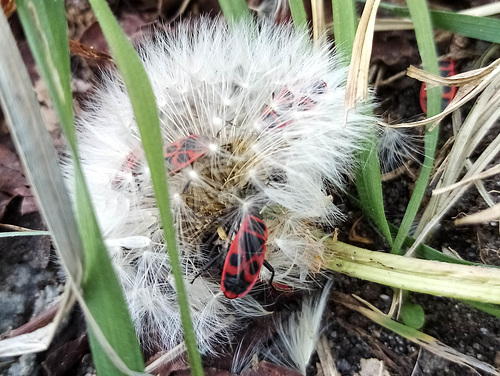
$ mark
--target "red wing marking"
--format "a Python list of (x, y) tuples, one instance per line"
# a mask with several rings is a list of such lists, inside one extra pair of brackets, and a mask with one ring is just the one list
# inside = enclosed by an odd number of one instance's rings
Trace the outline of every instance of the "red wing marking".
[(116, 175), (112, 182), (112, 186), (115, 188), (119, 188), (124, 182), (124, 174), (131, 173), (133, 177), (137, 176), (136, 168), (140, 161), (143, 155), (142, 149), (136, 149), (128, 154), (120, 169), (120, 173)]
[(195, 135), (190, 135), (190, 136), (180, 139), (174, 142), (166, 147), (165, 158), (170, 175), (174, 175), (184, 168), (191, 164), (208, 152), (209, 139), (206, 137)]
[[(457, 74), (457, 70), (455, 62), (450, 58), (443, 60), (439, 62), (439, 66), (440, 72), (441, 77), (449, 77)], [(443, 86), (442, 89), (441, 106), (441, 110), (444, 110), (455, 96), (458, 90), (458, 87)], [(427, 115), (427, 95), (426, 86), (424, 82), (421, 87), (419, 98), (422, 111)]]

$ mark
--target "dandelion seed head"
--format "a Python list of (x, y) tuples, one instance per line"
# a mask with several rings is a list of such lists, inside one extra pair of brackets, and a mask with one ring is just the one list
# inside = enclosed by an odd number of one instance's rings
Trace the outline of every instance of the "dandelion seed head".
[(423, 137), (411, 133), (411, 130), (401, 128), (401, 129), (386, 127), (380, 127), (378, 140), (379, 158), (381, 165), (382, 172), (386, 173), (400, 167), (409, 161), (418, 161), (419, 157), (423, 154)]
[[(183, 270), (187, 283), (203, 269), (212, 251), (226, 252), (246, 215), (251, 214), (261, 217), (268, 229), (266, 258), (276, 270), (275, 281), (294, 289), (304, 289), (319, 271), (317, 265), (324, 251), (321, 242), (312, 235), (317, 225), (333, 225), (343, 216), (331, 197), (332, 189), (340, 193), (353, 170), (355, 152), (370, 133), (374, 122), (364, 105), (343, 124), (343, 108), (347, 70), (340, 65), (327, 43), (313, 47), (307, 32), (285, 25), (278, 26), (269, 21), (244, 21), (229, 28), (220, 20), (201, 19), (179, 25), (176, 32), (157, 36), (154, 41), (144, 41), (139, 50), (157, 99), (172, 203), (172, 212)], [(82, 161), (101, 228), (106, 238), (119, 239), (142, 236), (140, 244), (114, 244), (110, 252), (125, 293), (133, 321), (144, 345), (157, 349), (170, 349), (182, 341), (182, 332), (172, 275), (148, 166), (143, 153), (138, 129), (119, 73), (110, 72), (89, 107), (79, 120)], [(212, 352), (217, 341), (227, 342), (236, 328), (248, 318), (269, 314), (250, 294), (240, 299), (228, 300), (220, 291), (220, 275), (211, 271), (186, 284), (197, 337), (202, 351)], [(269, 278), (269, 273), (262, 268), (261, 279)], [(259, 282), (253, 289), (265, 288)]]

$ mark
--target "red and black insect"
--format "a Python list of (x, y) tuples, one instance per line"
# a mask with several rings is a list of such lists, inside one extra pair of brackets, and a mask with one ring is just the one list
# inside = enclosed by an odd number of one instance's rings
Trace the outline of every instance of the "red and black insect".
[(266, 244), (268, 237), (267, 227), (263, 220), (255, 215), (247, 214), (244, 218), (240, 227), (230, 247), (224, 264), (221, 282), (221, 289), (225, 296), (230, 299), (239, 298), (247, 295), (257, 281), (263, 264), (272, 271), (271, 286), (274, 275), (274, 271), (265, 260)]
[[(440, 73), (441, 77), (449, 77), (457, 74), (457, 70), (455, 62), (450, 58), (439, 61), (439, 65)], [(442, 95), (441, 110), (445, 109), (455, 96), (459, 88), (455, 87), (443, 86), (442, 91)], [(421, 87), (419, 98), (422, 111), (427, 115), (427, 95), (426, 86), (424, 82)]]
[(174, 175), (187, 166), (191, 164), (204, 155), (209, 149), (209, 139), (206, 137), (195, 135), (189, 135), (170, 144), (166, 149), (165, 156), (165, 160), (167, 164), (170, 175)]
[(288, 89), (282, 89), (277, 96), (273, 96), (273, 105), (267, 105), (263, 110), (261, 116), (262, 120), (266, 125), (266, 129), (282, 128), (292, 123), (293, 119), (286, 119), (286, 115), (296, 104), (299, 111), (307, 111), (313, 108), (318, 102), (311, 97), (324, 94), (327, 86), (323, 80), (319, 80), (313, 85), (310, 95), (301, 96), (297, 102), (295, 95)]
[(131, 173), (134, 178), (138, 175), (137, 168), (136, 168), (140, 161), (142, 157), (142, 150), (136, 149), (128, 154), (120, 169), (120, 173), (116, 175), (112, 182), (112, 186), (115, 188), (118, 188), (123, 185), (124, 181), (124, 174)]

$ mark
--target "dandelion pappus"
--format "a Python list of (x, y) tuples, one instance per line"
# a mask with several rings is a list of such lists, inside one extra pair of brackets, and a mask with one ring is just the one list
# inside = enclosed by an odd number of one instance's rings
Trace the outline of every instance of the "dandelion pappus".
[[(265, 106), (261, 114), (262, 121), (267, 125), (266, 129), (282, 128), (292, 123), (293, 119), (280, 119), (289, 112), (296, 106), (299, 111), (307, 111), (312, 109), (318, 102), (311, 97), (324, 94), (327, 86), (323, 80), (318, 80), (312, 87), (310, 95), (303, 95), (297, 100), (295, 95), (287, 88), (281, 90), (277, 96), (275, 97), (273, 92), (273, 100), (274, 104)], [(277, 126), (276, 123), (281, 120), (281, 122)]]
[[(457, 74), (457, 70), (455, 62), (450, 58), (449, 58), (439, 61), (439, 65), (440, 73), (441, 77), (449, 77)], [(445, 109), (455, 96), (458, 90), (458, 87), (442, 86), (442, 92), (441, 111)], [(419, 98), (421, 108), (424, 113), (427, 114), (427, 97), (426, 84), (422, 82)]]
[(184, 168), (191, 164), (204, 155), (209, 151), (209, 140), (207, 137), (196, 135), (190, 135), (172, 143), (166, 147), (165, 160), (168, 166), (169, 174), (174, 175)]
[(270, 282), (271, 286), (274, 275), (274, 271), (265, 260), (266, 244), (268, 237), (267, 227), (263, 220), (256, 216), (248, 213), (244, 218), (240, 227), (230, 247), (224, 264), (221, 282), (221, 289), (225, 296), (230, 299), (239, 298), (247, 295), (257, 281), (262, 265), (264, 265), (273, 272)]

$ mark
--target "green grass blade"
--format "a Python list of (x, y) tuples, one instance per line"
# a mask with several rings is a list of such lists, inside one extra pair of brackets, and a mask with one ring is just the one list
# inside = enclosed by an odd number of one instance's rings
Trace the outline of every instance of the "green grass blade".
[(462, 300), (464, 303), (482, 311), (498, 318), (500, 318), (500, 305), (495, 304), (478, 302), (470, 300)]
[(60, 119), (61, 124), (72, 147), (77, 144), (73, 124), (72, 95), (70, 85), (70, 75), (69, 52), (65, 14), (63, 3), (59, 0), (46, 2), (30, 0), (20, 0), (16, 2), (19, 16), (33, 55), (41, 71), (42, 76), (47, 84), (56, 112)]
[(223, 14), (227, 21), (232, 21), (240, 19), (244, 17), (249, 17), (250, 13), (247, 5), (245, 0), (219, 0), (219, 4), (222, 10)]
[[(431, 19), (434, 27), (472, 38), (499, 44), (500, 42), (500, 20), (489, 17), (479, 17), (444, 11), (435, 11), (431, 10), (430, 13)], [(381, 4), (382, 8), (392, 11), (397, 15), (402, 17), (406, 17), (410, 14), (407, 8), (396, 6), (389, 4)]]
[(362, 209), (375, 224), (386, 240), (392, 245), (393, 240), (385, 214), (383, 200), (380, 165), (378, 155), (377, 145), (374, 139), (371, 143), (366, 143), (359, 157), (361, 165), (358, 169), (356, 175), (356, 185)]
[[(392, 244), (392, 236), (385, 216), (381, 180), (380, 164), (378, 158), (377, 144), (374, 136), (373, 139), (362, 145), (362, 152), (359, 153), (358, 159), (359, 167), (356, 173), (356, 186), (363, 210), (373, 221), (390, 244)], [(357, 17), (353, 0), (332, 0), (334, 26), (335, 42), (338, 49), (347, 56), (352, 55), (352, 52), (357, 25)]]
[(302, 0), (289, 0), (289, 5), (295, 27), (307, 27), (307, 17), (303, 2)]
[(203, 375), (200, 355), (198, 349), (190, 314), (186, 291), (184, 286), (183, 275), (177, 250), (177, 241), (171, 212), (165, 165), (163, 154), (162, 136), (160, 130), (156, 100), (146, 73), (139, 58), (128, 40), (122, 31), (105, 0), (91, 0), (90, 2), (103, 31), (119, 70), (123, 77), (132, 105), (141, 136), (142, 142), (150, 170), (167, 245), (167, 249), (174, 277), (187, 350), (191, 369), (193, 375)]
[(347, 56), (351, 56), (357, 24), (357, 17), (355, 8), (355, 4), (353, 0), (332, 0), (333, 22), (333, 26), (335, 39), (335, 43), (337, 50)]
[[(439, 131), (438, 126), (431, 132), (427, 131), (424, 140), (425, 144), (424, 149), (424, 158), (419, 177), (417, 181), (398, 233), (394, 241), (391, 252), (397, 254), (403, 253), (401, 247), (413, 223), (425, 192), (431, 174)], [(424, 70), (437, 75), (439, 74), (439, 70), (436, 51), (434, 45), (432, 24), (427, 6), (426, 0), (408, 0), (407, 2), (411, 17), (415, 27), (415, 32), (418, 46), (421, 57)], [(432, 89), (428, 90), (428, 118), (439, 113), (441, 104), (441, 88), (437, 87)]]
[[(63, 1), (52, 1), (44, 2), (29, 0), (19, 0), (17, 3), (19, 15), (32, 51), (42, 75), (46, 82), (57, 113), (70, 145), (71, 151), (74, 158), (75, 188), (78, 227), (83, 242), (84, 264), (83, 277), (81, 285), (86, 304), (108, 341), (129, 368), (136, 371), (142, 371), (144, 367), (141, 351), (128, 312), (128, 308), (101, 236), (78, 159), (78, 153), (73, 122), (72, 100), (70, 86), (70, 76), (69, 53), (64, 5)], [(122, 375), (103, 350), (89, 329), (90, 339), (94, 361), (99, 374), (104, 375)]]

